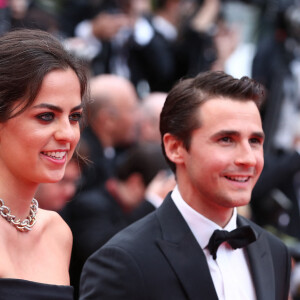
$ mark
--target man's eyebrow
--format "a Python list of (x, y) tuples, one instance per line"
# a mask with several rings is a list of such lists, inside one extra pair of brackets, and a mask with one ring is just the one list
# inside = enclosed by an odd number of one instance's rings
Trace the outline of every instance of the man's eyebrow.
[(232, 130), (221, 130), (219, 131), (212, 135), (214, 136), (211, 137), (229, 136), (240, 136), (240, 133), (238, 131)]
[(259, 138), (264, 140), (265, 139), (265, 135), (264, 132), (253, 132), (252, 135)]
[[(40, 104), (39, 104), (35, 106), (32, 107), (35, 108), (46, 108), (54, 111), (61, 112), (59, 113), (63, 112), (62, 108), (58, 106), (46, 103), (42, 103)], [(78, 110), (82, 108), (82, 104), (81, 104), (77, 106), (76, 106), (71, 109), (72, 112)]]
[[(233, 130), (223, 130), (219, 131), (213, 135), (213, 138), (215, 138), (223, 136), (239, 136), (241, 135), (240, 132)], [(264, 132), (260, 131), (256, 131), (258, 132), (254, 132), (250, 135), (253, 137), (256, 137), (264, 140), (265, 139), (265, 135)]]

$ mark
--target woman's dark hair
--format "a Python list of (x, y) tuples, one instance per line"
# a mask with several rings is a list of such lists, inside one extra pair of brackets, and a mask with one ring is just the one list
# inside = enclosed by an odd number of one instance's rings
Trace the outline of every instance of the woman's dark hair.
[[(213, 98), (225, 98), (238, 101), (253, 101), (259, 109), (265, 97), (265, 90), (263, 86), (257, 82), (245, 76), (240, 79), (236, 79), (226, 73), (219, 71), (209, 71), (198, 74), (195, 78), (184, 79), (178, 82), (172, 89), (168, 95), (160, 116), (160, 130), (162, 139), (167, 132), (180, 139), (187, 150), (190, 148), (191, 136), (192, 131), (200, 127), (201, 125), (197, 117), (198, 108), (203, 102)], [(166, 159), (172, 170), (175, 172), (177, 166), (166, 157), (164, 145), (162, 140), (162, 149)]]
[(4, 122), (26, 110), (34, 101), (41, 87), (42, 82), (44, 78), (50, 71), (60, 69), (65, 70), (69, 68), (73, 69), (79, 79), (81, 91), (81, 97), (84, 105), (87, 96), (88, 84), (85, 66), (67, 51), (59, 40), (51, 34), (45, 31), (28, 29), (20, 29), (8, 32), (0, 37), (0, 122)]

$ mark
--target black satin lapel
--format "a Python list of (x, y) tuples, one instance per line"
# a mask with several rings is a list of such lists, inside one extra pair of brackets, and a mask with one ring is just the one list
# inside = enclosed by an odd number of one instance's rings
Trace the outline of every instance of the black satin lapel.
[[(263, 234), (257, 234), (257, 240), (246, 247), (246, 251), (248, 255), (250, 265), (250, 269), (252, 273), (252, 277), (255, 287), (256, 292), (257, 300), (275, 300), (275, 284), (274, 271), (269, 246), (264, 238), (263, 239)], [(249, 223), (244, 220), (239, 219), (238, 222), (239, 226), (244, 225), (249, 225)]]
[(255, 287), (256, 290), (257, 300), (263, 300), (267, 299), (270, 300), (275, 299), (275, 284), (274, 271), (270, 253), (269, 247), (265, 240), (258, 236), (258, 240), (247, 247), (247, 250)]
[(169, 195), (168, 195), (161, 206), (156, 211), (157, 217), (161, 226), (162, 234), (162, 238), (157, 241), (159, 247), (177, 276), (187, 296), (187, 299), (194, 300), (198, 300), (202, 299), (209, 300), (218, 300), (217, 296), (205, 256), (202, 250), (176, 206)]
[(191, 236), (186, 236), (186, 238), (182, 239), (180, 243), (176, 244), (163, 240), (159, 240), (158, 244), (176, 274), (184, 289), (187, 295), (187, 299), (194, 300), (204, 299), (207, 300), (218, 300), (218, 298), (213, 283), (204, 253), (191, 234)]

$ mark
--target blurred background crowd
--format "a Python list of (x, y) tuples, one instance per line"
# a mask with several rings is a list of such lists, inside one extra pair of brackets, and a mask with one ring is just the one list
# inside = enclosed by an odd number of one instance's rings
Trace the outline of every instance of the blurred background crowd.
[(249, 76), (264, 84), (268, 93), (262, 111), (263, 126), (266, 136), (265, 147), (265, 168), (254, 190), (250, 206), (240, 208), (240, 213), (276, 234), (289, 246), (295, 262), (291, 285), (293, 299), (300, 299), (300, 71), (300, 1), (294, 0), (0, 0), (0, 34), (21, 27), (41, 29), (50, 32), (59, 38), (69, 50), (84, 61), (90, 77), (91, 101), (88, 105), (86, 123), (82, 125), (82, 136), (78, 148), (79, 157), (75, 156), (68, 165), (64, 179), (60, 183), (40, 185), (37, 197), (41, 207), (58, 211), (70, 226), (74, 237), (74, 243), (70, 270), (71, 282), (77, 290), (81, 269), (87, 257), (102, 245), (119, 230), (157, 208), (165, 196), (175, 185), (175, 180), (164, 160), (160, 148), (159, 115), (168, 91), (180, 78), (193, 76), (202, 71), (210, 70), (222, 70), (236, 77)]

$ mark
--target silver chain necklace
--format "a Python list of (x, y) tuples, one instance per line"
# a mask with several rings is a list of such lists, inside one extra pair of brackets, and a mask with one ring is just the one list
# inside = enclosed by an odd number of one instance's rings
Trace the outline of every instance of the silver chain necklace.
[(38, 202), (37, 200), (33, 198), (31, 202), (29, 215), (22, 221), (19, 219), (16, 220), (16, 216), (12, 215), (11, 212), (10, 208), (7, 207), (2, 199), (0, 199), (0, 213), (3, 218), (4, 218), (18, 230), (18, 231), (22, 232), (26, 232), (30, 231), (35, 224), (36, 222), (36, 216), (38, 208)]

